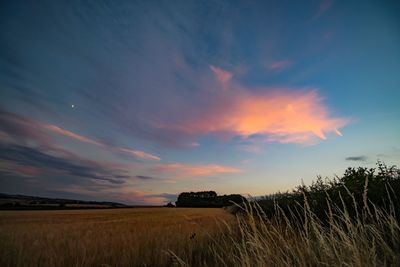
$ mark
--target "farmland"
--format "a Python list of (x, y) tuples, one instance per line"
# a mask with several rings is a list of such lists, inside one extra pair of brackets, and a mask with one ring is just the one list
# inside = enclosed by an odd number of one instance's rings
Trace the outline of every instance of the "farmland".
[(400, 261), (400, 228), (394, 213), (375, 206), (365, 209), (353, 217), (347, 208), (342, 208), (331, 202), (329, 205), (332, 209), (327, 221), (323, 222), (316, 217), (306, 199), (303, 207), (298, 207), (300, 212), (304, 217), (300, 218), (294, 213), (286, 213), (277, 207), (278, 213), (269, 218), (257, 204), (243, 204), (240, 212), (233, 216), (227, 210), (214, 208), (138, 208), (86, 210), (16, 211), (2, 211), (0, 217), (0, 266), (241, 266), (397, 266)]
[(217, 237), (221, 227), (220, 220), (229, 221), (234, 217), (222, 209), (213, 209), (203, 208), (199, 209), (185, 208), (176, 209), (162, 208), (127, 208), (125, 209), (86, 210), (17, 211), (0, 211), (0, 266), (145, 266), (168, 266), (179, 263), (172, 253), (189, 264), (196, 262), (203, 262), (210, 258), (207, 254), (209, 250), (207, 247), (213, 238)]
[[(135, 207), (100, 209), (18, 210), (0, 210), (0, 266), (226, 266), (398, 266), (400, 261), (400, 229), (398, 217), (400, 205), (398, 197), (400, 177), (400, 170), (378, 163), (378, 169), (348, 168), (343, 176), (334, 180), (323, 180), (319, 178), (309, 186), (302, 185), (291, 192), (277, 194), (254, 201), (244, 201), (239, 205), (233, 205), (222, 208), (197, 208)], [(207, 195), (212, 200), (218, 200), (214, 191), (182, 193), (181, 204), (189, 204), (196, 199), (201, 199), (201, 205), (216, 203), (207, 201)]]

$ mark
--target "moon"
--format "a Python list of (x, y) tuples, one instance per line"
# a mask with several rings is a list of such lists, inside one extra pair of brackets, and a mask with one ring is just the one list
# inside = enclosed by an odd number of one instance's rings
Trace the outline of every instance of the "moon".
[(76, 106), (73, 104), (72, 103), (71, 108), (74, 108)]

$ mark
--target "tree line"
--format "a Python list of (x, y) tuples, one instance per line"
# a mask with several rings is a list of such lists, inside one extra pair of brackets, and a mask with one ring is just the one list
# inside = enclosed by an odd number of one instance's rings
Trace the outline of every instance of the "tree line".
[(199, 192), (184, 192), (179, 195), (177, 200), (175, 203), (177, 207), (221, 207), (233, 205), (233, 203), (238, 203), (238, 204), (242, 203), (247, 200), (239, 194), (221, 195), (219, 197), (215, 191), (201, 191)]
[(290, 191), (265, 196), (257, 200), (257, 204), (262, 208), (268, 218), (279, 212), (283, 212), (287, 214), (295, 214), (298, 219), (302, 219), (304, 215), (304, 207), (320, 220), (325, 221), (329, 218), (329, 213), (335, 210), (345, 210), (349, 213), (350, 217), (357, 217), (357, 215), (374, 210), (375, 207), (381, 208), (389, 213), (400, 214), (400, 170), (395, 166), (388, 166), (382, 162), (378, 161), (376, 168), (357, 167), (359, 168), (349, 167), (340, 178), (337, 176), (332, 179), (323, 179), (319, 176), (309, 187), (303, 184)]

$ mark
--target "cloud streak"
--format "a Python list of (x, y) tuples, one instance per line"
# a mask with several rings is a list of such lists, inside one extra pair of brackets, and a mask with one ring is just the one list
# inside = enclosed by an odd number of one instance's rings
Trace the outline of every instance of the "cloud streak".
[(269, 70), (279, 72), (285, 70), (289, 68), (293, 65), (293, 62), (288, 60), (282, 60), (284, 61), (279, 61), (273, 62), (266, 67), (269, 69)]
[(366, 156), (362, 155), (363, 156), (354, 156), (346, 157), (345, 160), (348, 161), (361, 161), (363, 162), (367, 161), (368, 158)]
[(0, 128), (1, 138), (10, 140), (13, 139), (18, 142), (23, 142), (34, 141), (49, 148), (55, 148), (55, 141), (46, 133), (49, 132), (55, 133), (75, 140), (81, 142), (101, 147), (107, 150), (146, 160), (152, 160), (159, 161), (160, 159), (158, 156), (138, 150), (109, 145), (95, 140), (61, 128), (55, 125), (42, 123), (31, 119), (1, 110), (0, 111), (0, 122), (1, 126)]
[(319, 8), (317, 12), (313, 18), (313, 20), (317, 19), (318, 18), (328, 11), (332, 6), (334, 1), (332, 0), (322, 0), (320, 3)]
[(159, 157), (143, 151), (128, 148), (116, 147), (105, 144), (86, 137), (61, 128), (54, 125), (44, 125), (44, 128), (50, 131), (58, 134), (63, 135), (76, 140), (82, 142), (110, 149), (110, 150), (118, 152), (129, 155), (134, 157), (143, 159), (148, 160), (155, 160), (159, 161), (160, 159)]
[(94, 145), (99, 146), (104, 146), (103, 144), (94, 140), (83, 136), (61, 128), (57, 126), (48, 124), (42, 124), (42, 127), (45, 129), (58, 134), (74, 139), (78, 141)]
[(211, 65), (210, 64), (210, 68), (214, 74), (216, 79), (220, 82), (224, 84), (228, 82), (232, 79), (233, 75), (233, 73), (227, 71), (215, 66)]
[(123, 184), (129, 177), (125, 171), (121, 170), (106, 168), (95, 162), (81, 159), (75, 155), (73, 158), (57, 155), (53, 155), (40, 150), (40, 149), (11, 144), (0, 144), (0, 159), (18, 166), (13, 173), (27, 174), (35, 176), (39, 175), (40, 173), (53, 174), (63, 174), (85, 178), (104, 181), (115, 184)]
[(232, 167), (214, 164), (198, 165), (193, 164), (173, 163), (166, 163), (164, 164), (158, 164), (151, 169), (152, 171), (156, 172), (165, 173), (169, 173), (174, 174), (180, 177), (189, 177), (210, 176), (222, 174), (230, 174), (243, 172), (240, 169)]
[(136, 175), (135, 177), (141, 180), (158, 180), (159, 178), (154, 177), (150, 176), (140, 175)]

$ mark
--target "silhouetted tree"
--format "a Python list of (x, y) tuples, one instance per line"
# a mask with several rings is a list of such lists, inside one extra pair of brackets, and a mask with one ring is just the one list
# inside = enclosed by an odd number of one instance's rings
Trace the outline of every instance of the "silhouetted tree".
[(175, 206), (172, 202), (168, 202), (166, 205), (163, 206), (166, 207), (172, 208), (170, 207), (175, 207)]
[(184, 192), (179, 195), (175, 205), (178, 207), (221, 207), (228, 206), (233, 204), (233, 202), (240, 204), (246, 199), (238, 194), (229, 195), (217, 196), (216, 192), (212, 191), (201, 191), (199, 192)]
[(295, 211), (300, 207), (303, 206), (306, 199), (311, 210), (317, 217), (323, 221), (327, 219), (329, 207), (328, 205), (346, 208), (350, 215), (361, 213), (364, 208), (374, 205), (381, 208), (392, 209), (396, 214), (400, 214), (400, 201), (397, 197), (400, 193), (400, 170), (395, 166), (388, 167), (383, 163), (378, 160), (377, 168), (354, 167), (350, 167), (346, 169), (342, 177), (337, 177), (323, 180), (320, 176), (309, 186), (301, 185), (297, 187), (292, 192), (280, 193), (267, 196), (257, 201), (264, 211), (267, 216), (275, 215), (277, 204), (282, 211), (298, 214), (300, 220), (303, 213)]

